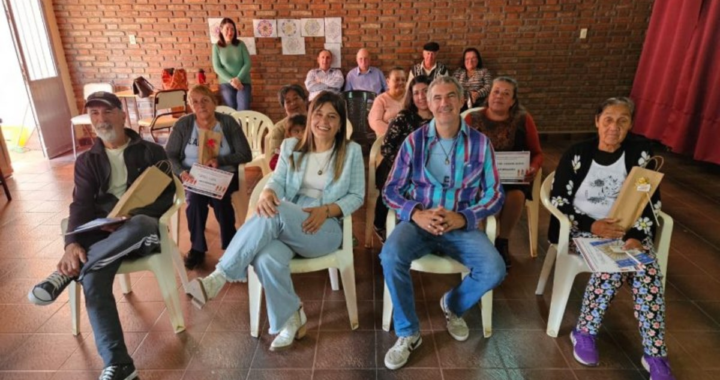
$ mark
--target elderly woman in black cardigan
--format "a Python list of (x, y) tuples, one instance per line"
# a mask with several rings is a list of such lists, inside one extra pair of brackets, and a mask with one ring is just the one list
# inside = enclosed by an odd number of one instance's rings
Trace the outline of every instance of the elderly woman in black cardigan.
[(190, 192), (186, 193), (187, 207), (186, 212), (190, 234), (191, 248), (185, 258), (185, 266), (192, 270), (203, 263), (207, 249), (205, 230), (208, 213), (208, 206), (212, 207), (220, 228), (221, 245), (224, 250), (236, 234), (234, 210), (231, 201), (231, 194), (238, 190), (237, 175), (245, 175), (237, 172), (237, 165), (251, 161), (252, 153), (246, 138), (240, 126), (232, 116), (214, 112), (217, 105), (215, 95), (205, 86), (199, 85), (192, 88), (188, 94), (188, 101), (194, 112), (179, 119), (175, 124), (166, 146), (167, 155), (172, 164), (174, 173), (184, 182), (191, 180), (190, 169), (194, 163), (198, 162), (198, 136), (200, 130), (214, 131), (222, 135), (218, 157), (204, 164), (211, 167), (236, 173), (222, 200)]
[[(649, 142), (626, 136), (632, 125), (634, 105), (630, 98), (609, 98), (599, 106), (594, 120), (599, 134), (595, 139), (572, 146), (562, 157), (557, 168), (551, 192), (551, 203), (571, 219), (571, 237), (593, 237), (622, 239), (625, 249), (647, 250), (654, 257), (653, 237), (657, 226), (653, 210), (660, 210), (660, 196), (657, 190), (640, 217), (627, 232), (617, 224), (617, 220), (607, 217), (632, 167), (645, 165), (653, 153)], [(674, 379), (668, 362), (665, 335), (665, 306), (662, 276), (659, 265), (653, 261), (640, 271), (621, 273), (593, 273), (587, 285), (577, 323), (570, 336), (573, 343), (575, 360), (587, 366), (598, 366), (599, 356), (595, 343), (604, 314), (623, 282), (631, 284), (635, 302), (634, 309), (644, 348), (642, 363), (652, 380), (667, 380)], [(552, 218), (548, 236), (552, 242), (557, 242), (559, 231), (558, 221)]]

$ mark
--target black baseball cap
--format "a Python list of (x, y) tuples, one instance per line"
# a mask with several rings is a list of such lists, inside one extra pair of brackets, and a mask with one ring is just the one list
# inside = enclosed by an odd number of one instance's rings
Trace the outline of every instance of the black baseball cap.
[(92, 94), (88, 96), (85, 106), (88, 107), (95, 105), (104, 105), (115, 108), (122, 109), (122, 104), (119, 98), (115, 94), (108, 92), (99, 91)]
[(436, 52), (440, 50), (440, 47), (438, 43), (436, 42), (428, 42), (423, 46), (423, 50), (426, 51)]

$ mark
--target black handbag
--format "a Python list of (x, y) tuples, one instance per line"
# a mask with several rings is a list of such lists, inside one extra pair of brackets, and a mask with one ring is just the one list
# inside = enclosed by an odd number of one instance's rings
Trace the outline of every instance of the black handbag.
[(150, 96), (154, 92), (154, 88), (152, 84), (148, 80), (141, 76), (133, 80), (133, 93), (141, 98), (146, 98)]

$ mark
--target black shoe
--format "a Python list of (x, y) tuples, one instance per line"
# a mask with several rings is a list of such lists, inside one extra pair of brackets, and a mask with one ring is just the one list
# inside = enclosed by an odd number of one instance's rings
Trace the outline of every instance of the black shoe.
[(378, 228), (377, 226), (373, 226), (374, 231), (379, 240), (384, 244), (386, 240), (386, 229), (384, 228)]
[(34, 304), (43, 306), (53, 303), (74, 278), (62, 274), (56, 271), (52, 273), (49, 277), (42, 282), (34, 286), (28, 294), (28, 299)]
[(506, 272), (510, 272), (509, 271), (512, 265), (510, 258), (509, 247), (509, 243), (508, 239), (496, 238), (495, 242), (495, 246), (503, 260), (505, 264), (506, 268)]
[(191, 270), (196, 268), (202, 265), (205, 259), (206, 253), (192, 249), (187, 253), (187, 254), (184, 260), (184, 264), (187, 269)]
[(104, 368), (98, 380), (128, 380), (139, 379), (137, 371), (133, 364), (126, 364), (122, 365), (111, 365)]

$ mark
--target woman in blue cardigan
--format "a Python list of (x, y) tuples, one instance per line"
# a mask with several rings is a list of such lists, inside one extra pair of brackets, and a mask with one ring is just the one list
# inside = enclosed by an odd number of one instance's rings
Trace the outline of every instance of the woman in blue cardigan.
[(321, 92), (311, 104), (307, 127), (302, 139), (289, 138), (283, 142), (277, 167), (259, 198), (255, 215), (242, 226), (233, 239), (211, 275), (194, 280), (190, 285), (190, 293), (201, 305), (217, 295), (226, 282), (247, 282), (247, 266), (252, 264), (265, 291), (270, 333), (278, 334), (269, 348), (274, 351), (289, 348), (293, 341), (304, 336), (307, 319), (298, 296), (294, 291), (290, 275), (289, 262), (295, 254), (308, 258), (324, 256), (337, 250), (342, 242), (342, 217), (348, 217), (362, 205), (365, 191), (364, 164), (360, 146), (346, 139), (346, 108), (342, 96), (329, 92)]

